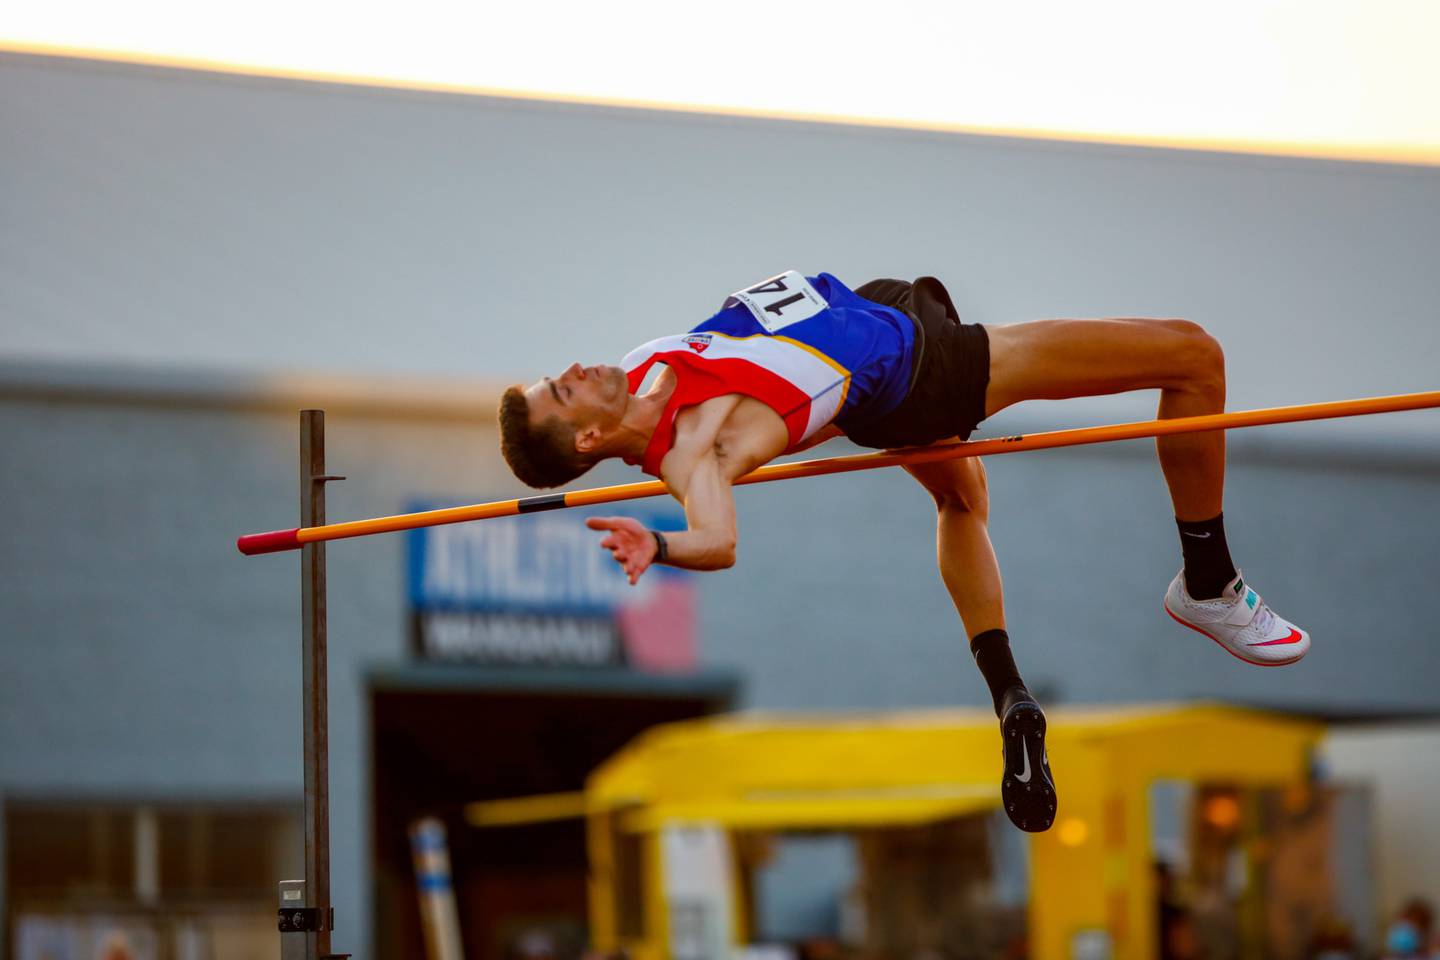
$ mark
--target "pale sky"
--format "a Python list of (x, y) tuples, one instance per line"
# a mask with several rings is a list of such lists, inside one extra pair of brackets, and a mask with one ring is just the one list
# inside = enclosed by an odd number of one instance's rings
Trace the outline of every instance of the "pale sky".
[(1209, 0), (1205, 5), (1146, 0), (1043, 2), (737, 0), (703, 5), (645, 0), (458, 3), (447, 0), (245, 0), (9, 0), (0, 23), (0, 48), (69, 52), (401, 85), (1117, 141), (1170, 144), (1440, 164), (1440, 3), (1435, 0)]

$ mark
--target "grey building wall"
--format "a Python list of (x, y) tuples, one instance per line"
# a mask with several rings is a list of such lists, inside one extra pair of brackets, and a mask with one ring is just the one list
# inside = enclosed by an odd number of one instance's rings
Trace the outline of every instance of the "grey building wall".
[[(0, 55), (0, 421), (0, 791), (246, 796), (298, 796), (298, 606), (293, 559), (239, 557), (234, 535), (295, 522), (295, 414), (305, 404), (330, 409), (330, 462), (351, 478), (330, 492), (334, 518), (393, 513), (414, 496), (462, 500), (516, 495), (495, 454), (492, 386), (582, 357), (614, 358), (633, 344), (707, 314), (725, 291), (788, 266), (848, 276), (940, 274), (972, 320), (1133, 312), (1193, 316), (1228, 346), (1232, 408), (1436, 387), (1439, 283), (1428, 263), (1440, 237), (1440, 183), (1434, 170), (1119, 149), (523, 103), (246, 79)], [(1179, 563), (1172, 520), (1149, 443), (991, 458), (993, 533), (1005, 568), (1012, 632), (1026, 676), (1064, 700), (1216, 697), (1299, 707), (1436, 709), (1437, 637), (1428, 601), (1439, 573), (1435, 413), (1235, 433), (1227, 510), (1234, 554), (1263, 595), (1315, 634), (1315, 651), (1297, 667), (1266, 671), (1242, 664), (1164, 617), (1159, 597)], [(914, 482), (893, 470), (741, 490), (741, 564), (700, 581), (704, 660), (745, 671), (752, 706), (869, 707), (982, 702), (984, 693), (933, 565), (931, 507)], [(403, 657), (402, 538), (388, 537), (331, 549), (334, 874), (345, 948), (367, 953), (363, 666)], [(998, 418), (991, 432), (1150, 416), (1154, 397), (1022, 408)], [(380, 380), (463, 378), (469, 396), (414, 399)]]
[(948, 280), (967, 319), (997, 323), (1043, 316), (1152, 314), (1190, 317), (1212, 328), (1229, 349), (1234, 408), (1433, 387), (1440, 350), (1440, 278), (1431, 266), (1440, 241), (1440, 173), (1436, 169), (1098, 146), (537, 103), (237, 77), (0, 53), (0, 221), (5, 224), (0, 270), (0, 355), (230, 368), (515, 378), (581, 358), (616, 359), (633, 345), (707, 317), (727, 292), (783, 269), (828, 270), (849, 280), (931, 273)]

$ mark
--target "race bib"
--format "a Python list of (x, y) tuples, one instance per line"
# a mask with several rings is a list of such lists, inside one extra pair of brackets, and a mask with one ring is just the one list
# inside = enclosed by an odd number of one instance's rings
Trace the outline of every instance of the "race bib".
[(814, 316), (827, 308), (828, 304), (803, 275), (791, 270), (769, 279), (750, 288), (735, 292), (725, 301), (725, 308), (737, 302), (743, 304), (766, 330), (773, 333)]

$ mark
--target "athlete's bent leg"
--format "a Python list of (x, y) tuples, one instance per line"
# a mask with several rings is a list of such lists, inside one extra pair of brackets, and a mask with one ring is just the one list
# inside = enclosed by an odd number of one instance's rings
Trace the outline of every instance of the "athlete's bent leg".
[[(1151, 388), (1161, 389), (1158, 417), (1164, 419), (1222, 412), (1225, 398), (1224, 356), (1217, 342), (1196, 323), (1175, 319), (1112, 319), (1104, 320), (1049, 320), (986, 327), (990, 348), (990, 377), (986, 400), (986, 416), (1028, 399), (1059, 399)], [(1273, 613), (1253, 589), (1248, 588), (1231, 561), (1225, 538), (1222, 510), (1225, 457), (1224, 431), (1157, 437), (1157, 451), (1174, 506), (1185, 563), (1167, 591), (1164, 607), (1176, 620), (1210, 637), (1238, 657), (1252, 663), (1275, 665), (1295, 662), (1309, 650), (1309, 634)]]
[[(1105, 320), (1048, 320), (985, 328), (990, 341), (990, 379), (986, 396), (987, 415), (1028, 399), (1059, 399), (1151, 388), (1160, 389), (1159, 418), (1170, 418), (1222, 412), (1225, 398), (1224, 357), (1217, 342), (1196, 324), (1185, 320), (1109, 319)], [(1159, 459), (1171, 496), (1185, 560), (1185, 574), (1194, 598), (1217, 598), (1237, 576), (1225, 541), (1222, 508), (1225, 460), (1224, 431), (1156, 438)]]
[[(1161, 389), (1158, 416), (1163, 419), (1223, 412), (1225, 397), (1224, 357), (1218, 342), (1196, 323), (1176, 319), (1109, 319), (1101, 320), (1045, 320), (985, 327), (990, 341), (990, 380), (986, 396), (986, 417), (1013, 404), (1032, 399), (1061, 399), (1155, 388)], [(1222, 511), (1225, 456), (1224, 431), (1157, 437), (1157, 451), (1178, 520), (1202, 522)]]

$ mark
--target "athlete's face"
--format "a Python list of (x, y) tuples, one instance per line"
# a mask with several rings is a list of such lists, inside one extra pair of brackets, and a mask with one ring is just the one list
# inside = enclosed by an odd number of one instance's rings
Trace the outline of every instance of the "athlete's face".
[(628, 394), (628, 379), (623, 369), (602, 364), (586, 368), (575, 362), (557, 377), (545, 377), (525, 390), (533, 424), (554, 416), (577, 429), (577, 446), (583, 451), (593, 446), (619, 424), (624, 413)]

